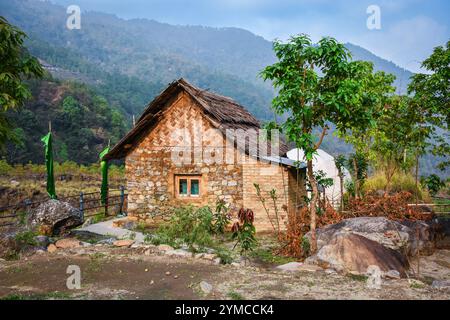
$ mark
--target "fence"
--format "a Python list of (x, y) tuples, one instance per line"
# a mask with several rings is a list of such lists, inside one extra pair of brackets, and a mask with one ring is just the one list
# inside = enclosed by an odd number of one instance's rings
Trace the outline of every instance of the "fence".
[[(117, 189), (109, 189), (105, 204), (101, 203), (101, 192), (92, 192), (88, 193), (80, 192), (79, 195), (58, 198), (58, 200), (66, 202), (76, 208), (79, 208), (83, 215), (83, 220), (89, 217), (95, 216), (99, 214), (109, 215), (122, 214), (127, 211), (127, 195), (126, 190), (122, 185)], [(0, 228), (13, 225), (18, 222), (24, 222), (29, 213), (40, 205), (48, 200), (48, 198), (37, 201), (32, 201), (27, 199), (20, 203), (3, 207), (0, 207)]]

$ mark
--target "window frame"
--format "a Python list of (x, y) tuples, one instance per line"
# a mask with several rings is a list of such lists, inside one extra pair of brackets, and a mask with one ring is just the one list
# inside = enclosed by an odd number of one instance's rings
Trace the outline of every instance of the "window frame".
[[(202, 176), (198, 174), (176, 174), (175, 177), (175, 194), (176, 198), (185, 199), (197, 199), (201, 197), (202, 193)], [(187, 180), (187, 194), (181, 194), (180, 191), (180, 180)], [(192, 179), (193, 180), (197, 180), (198, 182), (198, 194), (194, 195), (191, 194)]]

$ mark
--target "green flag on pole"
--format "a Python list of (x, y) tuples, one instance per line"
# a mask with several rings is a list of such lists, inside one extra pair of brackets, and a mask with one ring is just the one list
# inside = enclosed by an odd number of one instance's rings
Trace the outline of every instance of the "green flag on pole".
[(52, 135), (50, 131), (48, 134), (41, 138), (41, 140), (44, 144), (45, 154), (45, 161), (47, 172), (47, 192), (49, 196), (52, 200), (57, 198), (55, 188), (54, 174), (53, 165), (53, 160), (52, 139)]
[(106, 204), (106, 201), (108, 189), (108, 165), (107, 161), (102, 160), (105, 155), (109, 152), (109, 147), (108, 145), (99, 155), (101, 162), (100, 164), (101, 168), (102, 181), (101, 188), (101, 202), (103, 205)]

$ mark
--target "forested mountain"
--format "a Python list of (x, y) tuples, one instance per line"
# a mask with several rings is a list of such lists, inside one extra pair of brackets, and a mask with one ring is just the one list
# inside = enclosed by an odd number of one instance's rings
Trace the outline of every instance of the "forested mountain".
[(43, 161), (41, 137), (47, 133), (50, 121), (54, 139), (55, 160), (60, 161), (75, 160), (80, 163), (86, 164), (98, 161), (98, 153), (105, 147), (107, 142), (111, 139), (113, 143), (119, 140), (126, 132), (126, 128), (123, 113), (115, 107), (111, 107), (106, 99), (88, 86), (78, 83), (47, 79), (39, 81), (35, 80), (27, 82), (34, 96), (20, 112), (10, 112), (9, 116), (16, 128), (16, 132), (22, 142), (18, 145), (9, 144), (7, 147), (6, 158), (8, 162), (15, 162), (26, 163), (30, 161), (34, 163), (39, 163)]
[[(67, 17), (66, 8), (47, 1), (29, 0), (2, 0), (0, 4), (0, 14), (25, 31), (29, 37), (27, 45), (31, 53), (38, 57), (54, 78), (81, 82), (85, 85), (53, 80), (33, 83), (33, 94), (42, 98), (30, 101), (21, 112), (13, 115), (13, 120), (23, 131), (26, 143), (23, 149), (12, 148), (8, 156), (11, 161), (20, 162), (35, 161), (41, 163), (39, 138), (51, 117), (55, 123), (55, 134), (61, 143), (60, 149), (70, 146), (60, 157), (82, 162), (97, 161), (95, 154), (110, 138), (113, 144), (131, 124), (132, 115), (138, 117), (147, 103), (171, 81), (183, 77), (198, 86), (231, 97), (248, 108), (260, 120), (274, 119), (269, 105), (274, 93), (269, 83), (264, 83), (257, 75), (267, 65), (275, 61), (271, 42), (248, 31), (236, 28), (215, 28), (199, 26), (175, 26), (144, 19), (123, 20), (113, 15), (95, 12), (81, 12), (81, 30), (69, 30), (66, 26)], [(372, 61), (376, 70), (382, 70), (397, 75), (396, 84), (400, 92), (404, 92), (412, 73), (374, 55), (361, 47), (348, 43), (347, 47), (352, 53), (354, 59)], [(67, 97), (73, 97), (76, 105), (84, 107), (83, 120), (70, 123), (65, 120), (72, 115), (64, 107)], [(322, 147), (334, 154), (348, 151), (350, 147), (335, 138), (327, 137)], [(51, 94), (42, 94), (43, 90), (54, 92), (64, 91), (63, 97), (57, 99)], [(106, 105), (110, 107), (110, 114), (94, 115)], [(114, 118), (116, 122), (120, 114), (122, 124), (107, 122)], [(75, 144), (79, 151), (69, 151)], [(40, 123), (31, 125), (29, 119)]]

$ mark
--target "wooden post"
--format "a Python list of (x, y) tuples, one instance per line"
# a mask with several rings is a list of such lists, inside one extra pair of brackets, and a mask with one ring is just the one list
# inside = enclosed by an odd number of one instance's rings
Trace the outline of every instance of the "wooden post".
[(83, 222), (84, 220), (84, 193), (82, 192), (80, 192), (80, 198), (79, 203), (80, 201), (79, 205), (80, 203), (80, 210), (82, 214)]
[(118, 213), (122, 214), (123, 213), (124, 199), (125, 196), (124, 191), (124, 186), (120, 186), (120, 205), (119, 210), (121, 211)]
[(109, 187), (107, 187), (106, 195), (105, 208), (105, 216), (108, 216), (108, 212), (109, 196)]

